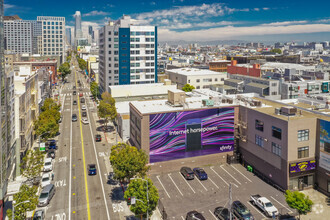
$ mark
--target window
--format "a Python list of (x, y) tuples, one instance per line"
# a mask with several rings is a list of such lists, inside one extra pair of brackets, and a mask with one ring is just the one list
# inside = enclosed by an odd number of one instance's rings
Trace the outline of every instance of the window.
[(256, 118), (255, 123), (255, 129), (263, 132), (264, 128), (264, 124), (263, 121), (257, 120)]
[(255, 141), (256, 145), (261, 146), (259, 147), (264, 147), (264, 140), (261, 136), (257, 135), (255, 135)]
[(274, 126), (272, 126), (272, 136), (276, 138), (281, 139), (281, 135), (282, 133), (281, 129)]
[(305, 130), (298, 130), (298, 141), (305, 141), (309, 140), (309, 130), (307, 129)]
[(118, 51), (114, 51), (114, 55), (118, 55), (120, 53)]
[(277, 154), (275, 155), (281, 156), (281, 146), (273, 142), (272, 143), (272, 153)]
[(302, 147), (298, 148), (298, 158), (302, 158), (309, 157), (309, 147), (308, 146), (306, 147)]
[(197, 79), (196, 81), (197, 83), (200, 82), (200, 79)]

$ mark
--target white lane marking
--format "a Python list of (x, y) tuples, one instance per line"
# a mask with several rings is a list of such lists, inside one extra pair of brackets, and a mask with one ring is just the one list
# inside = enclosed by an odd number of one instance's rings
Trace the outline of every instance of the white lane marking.
[(156, 177), (163, 188), (169, 198), (170, 198), (170, 196), (162, 183), (159, 178), (159, 176), (156, 176)]
[[(91, 120), (90, 120), (88, 108), (86, 109), (88, 120), (90, 121), (89, 126), (92, 139), (93, 146), (96, 160), (97, 164), (98, 170), (101, 171), (98, 158), (96, 149), (94, 136), (92, 131)], [(106, 195), (105, 193), (104, 186), (101, 175), (98, 175), (101, 183), (101, 186), (103, 194), (104, 201), (107, 214), (107, 219), (110, 220), (110, 218), (107, 202), (105, 195)]]
[(218, 220), (218, 219), (210, 209), (209, 211), (213, 217), (217, 220)]
[(66, 156), (64, 157), (60, 157), (58, 162), (61, 163), (62, 162), (66, 162), (67, 161), (67, 157)]
[(234, 166), (230, 166), (233, 168), (238, 172), (249, 181), (252, 183), (252, 181), (242, 173), (236, 168)]
[(261, 212), (253, 205), (248, 201), (246, 202), (252, 207), (259, 213), (264, 217), (267, 218), (267, 216), (266, 216)]
[(64, 97), (62, 102), (61, 111), (63, 111), (65, 98), (65, 94), (64, 93)]
[(230, 185), (217, 173), (214, 169), (213, 171), (213, 167), (210, 167), (211, 170), (224, 182), (226, 182), (224, 183), (228, 186)]
[(237, 182), (241, 185), (241, 183), (227, 171), (222, 167), (224, 166), (220, 166), (223, 170)]
[(119, 204), (114, 203), (113, 205), (112, 203), (113, 211), (116, 212), (124, 212), (124, 208), (122, 203), (117, 203)]
[(56, 181), (54, 185), (56, 186), (54, 187), (65, 187), (66, 185), (66, 180), (65, 179), (63, 180)]
[(66, 214), (64, 213), (58, 213), (60, 214), (56, 214), (50, 218), (52, 219), (50, 220), (66, 220)]
[(197, 177), (196, 178), (198, 181), (207, 192), (208, 190), (207, 189)]
[[(71, 186), (72, 176), (72, 120), (70, 120), (70, 157), (69, 161), (70, 159), (69, 172), (69, 208), (68, 219), (70, 220), (71, 218), (71, 190), (72, 184)], [(73, 106), (71, 98), (70, 98), (71, 112), (70, 116), (71, 114), (72, 116), (72, 110)]]
[(171, 176), (171, 174), (168, 174), (169, 177), (172, 181), (175, 186), (182, 196), (184, 195), (182, 193), (176, 184)]
[(183, 176), (180, 172), (178, 172), (179, 174), (184, 180), (194, 193), (196, 193), (189, 183), (188, 182)]
[(180, 217), (184, 220), (185, 220), (183, 216)]
[(292, 212), (292, 210), (291, 210), (284, 205), (274, 198), (275, 197), (270, 196), (271, 198), (279, 204), (290, 212)]
[(219, 186), (215, 184), (213, 180), (209, 177), (208, 178), (219, 190)]

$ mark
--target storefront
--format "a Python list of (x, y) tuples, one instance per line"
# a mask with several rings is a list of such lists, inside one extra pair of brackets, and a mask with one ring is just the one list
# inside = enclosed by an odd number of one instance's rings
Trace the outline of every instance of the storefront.
[(289, 164), (289, 189), (292, 190), (304, 190), (304, 189), (313, 187), (314, 183), (315, 175), (316, 161), (314, 160), (310, 160), (308, 161), (304, 161), (300, 162), (292, 163)]

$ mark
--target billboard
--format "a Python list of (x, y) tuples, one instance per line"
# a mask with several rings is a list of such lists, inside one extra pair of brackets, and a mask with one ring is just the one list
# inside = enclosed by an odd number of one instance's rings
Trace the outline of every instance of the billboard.
[(330, 121), (320, 120), (320, 151), (319, 166), (328, 171), (330, 171), (330, 137), (329, 139), (330, 133)]
[(314, 160), (310, 160), (312, 161), (306, 161), (295, 163), (291, 163), (290, 166), (290, 173), (294, 173), (306, 171), (315, 169), (316, 167), (316, 161)]
[(198, 156), (207, 155), (217, 153), (233, 151), (234, 143), (234, 107), (227, 107), (229, 108), (208, 109), (177, 112), (154, 114), (149, 116), (150, 118), (150, 162), (158, 162), (184, 158)]

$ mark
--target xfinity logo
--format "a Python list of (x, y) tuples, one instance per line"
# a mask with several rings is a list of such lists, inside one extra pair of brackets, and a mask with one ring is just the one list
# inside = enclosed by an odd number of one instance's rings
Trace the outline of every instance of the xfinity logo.
[(220, 151), (229, 150), (233, 149), (232, 148), (232, 146), (230, 145), (224, 145), (220, 147)]

